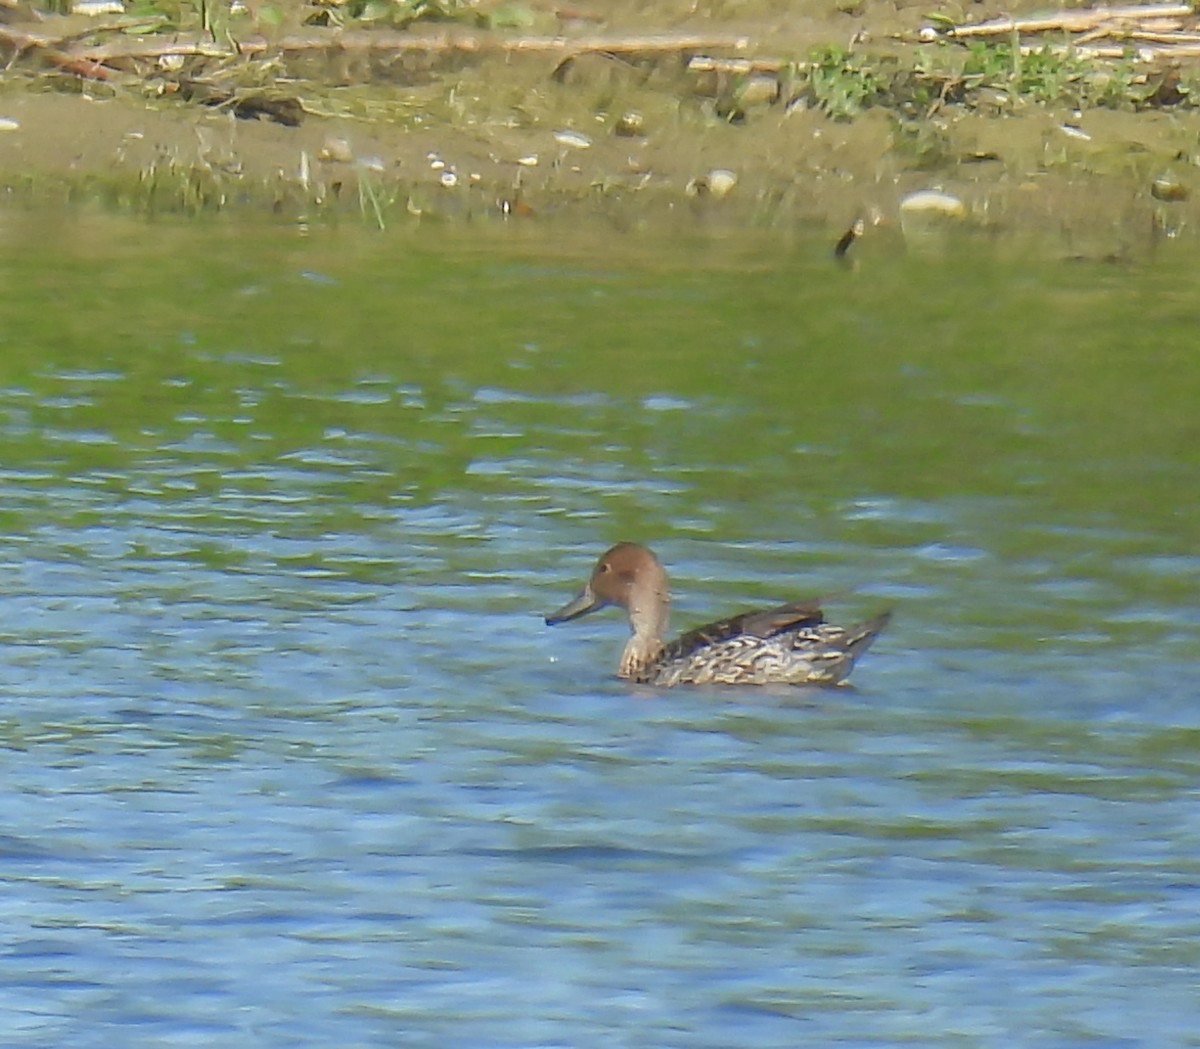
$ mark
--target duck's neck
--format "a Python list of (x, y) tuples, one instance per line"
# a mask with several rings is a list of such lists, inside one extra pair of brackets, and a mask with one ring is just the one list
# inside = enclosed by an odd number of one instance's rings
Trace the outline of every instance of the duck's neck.
[(659, 653), (663, 646), (662, 639), (667, 629), (669, 617), (669, 598), (666, 593), (656, 592), (629, 606), (629, 618), (632, 636), (624, 648), (619, 669), (619, 676), (626, 678), (635, 678), (640, 670)]

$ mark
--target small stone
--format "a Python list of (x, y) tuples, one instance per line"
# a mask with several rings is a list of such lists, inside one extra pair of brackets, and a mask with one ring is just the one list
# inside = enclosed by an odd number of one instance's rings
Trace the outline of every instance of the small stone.
[(1155, 199), (1165, 202), (1181, 202), (1190, 198), (1190, 190), (1173, 175), (1161, 175), (1152, 181), (1151, 194)]
[(554, 138), (559, 144), (569, 148), (582, 149), (587, 149), (591, 147), (592, 141), (590, 137), (583, 133), (571, 130), (562, 130), (554, 133)]
[(329, 136), (325, 140), (316, 157), (321, 161), (348, 162), (353, 159), (353, 152), (349, 142), (345, 137)]
[(1091, 141), (1091, 135), (1077, 125), (1064, 123), (1059, 125), (1059, 130), (1064, 134), (1072, 138), (1083, 141)]
[(736, 173), (727, 169), (714, 169), (709, 172), (690, 181), (684, 189), (688, 196), (708, 196), (714, 199), (720, 199), (728, 195), (736, 185), (738, 180)]
[(736, 173), (727, 169), (713, 169), (708, 176), (708, 187), (710, 195), (718, 199), (723, 198), (736, 186), (738, 179)]
[(768, 103), (772, 103), (777, 100), (780, 94), (780, 85), (776, 76), (758, 75), (748, 78), (737, 93), (737, 101), (742, 106)]
[(939, 190), (920, 190), (908, 194), (902, 198), (899, 205), (901, 212), (911, 214), (921, 213), (941, 215), (952, 218), (962, 218), (966, 213), (966, 208), (961, 199)]
[(635, 111), (628, 111), (621, 115), (614, 126), (614, 134), (623, 137), (639, 137), (645, 135), (645, 121), (643, 115)]

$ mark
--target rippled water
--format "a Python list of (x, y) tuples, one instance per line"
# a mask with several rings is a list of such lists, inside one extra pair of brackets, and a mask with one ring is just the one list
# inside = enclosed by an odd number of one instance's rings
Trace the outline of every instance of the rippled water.
[[(780, 1047), (784, 1046), (1200, 1046), (1200, 739), (1197, 482), (1200, 471), (1200, 375), (1194, 294), (1200, 261), (1184, 252), (1123, 267), (997, 256), (975, 243), (936, 257), (867, 249), (852, 272), (831, 265), (826, 242), (709, 238), (663, 248), (646, 235), (529, 230), (361, 231), (150, 227), (78, 215), (56, 225), (9, 216), (0, 250), (0, 505), (7, 542), (3, 586), (0, 1029), (4, 1046)], [(677, 627), (757, 602), (847, 590), (834, 607), (845, 618), (893, 605), (898, 616), (844, 691), (634, 690), (611, 676), (626, 630), (614, 612), (550, 630), (538, 618), (575, 591), (603, 546), (622, 537), (652, 542), (673, 573)]]

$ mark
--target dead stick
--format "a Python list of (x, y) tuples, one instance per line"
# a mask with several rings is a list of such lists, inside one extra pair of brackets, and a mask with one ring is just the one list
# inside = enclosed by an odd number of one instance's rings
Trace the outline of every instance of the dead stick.
[(1070, 46), (1080, 48), (1095, 41), (1110, 38), (1117, 41), (1142, 41), (1167, 44), (1200, 43), (1200, 33), (1187, 31), (1155, 32), (1141, 29), (1129, 30), (1121, 30), (1111, 26), (1098, 28), (1073, 38), (1070, 42)]
[(1200, 43), (1200, 33), (1192, 32), (1159, 33), (1135, 30), (1123, 35), (1129, 39), (1134, 40), (1169, 44)]
[(689, 60), (687, 68), (691, 72), (713, 72), (740, 75), (758, 72), (776, 73), (780, 71), (787, 63), (780, 59), (765, 59), (717, 58), (709, 56), (695, 56)]
[(566, 55), (590, 52), (635, 53), (685, 52), (695, 50), (744, 50), (751, 44), (747, 36), (699, 36), (672, 34), (634, 36), (510, 37), (464, 31), (422, 34), (381, 31), (338, 31), (292, 35), (272, 42), (258, 36), (224, 45), (202, 36), (131, 40), (74, 49), (72, 54), (95, 62), (126, 58), (156, 58), (166, 54), (199, 55), (215, 57), (321, 50), (360, 51), (383, 51), (397, 53), (537, 53)]
[(31, 52), (39, 55), (48, 62), (66, 71), (85, 78), (101, 80), (109, 80), (115, 75), (115, 71), (105, 68), (98, 60), (64, 52), (56, 46), (59, 41), (54, 38), (22, 31), (6, 26), (0, 26), (0, 42), (9, 44), (18, 52)]
[[(1149, 63), (1160, 59), (1189, 58), (1200, 57), (1200, 43), (1188, 43), (1175, 46), (1159, 46), (1149, 45), (1133, 49), (1132, 57), (1143, 63)], [(1082, 58), (1105, 59), (1121, 59), (1130, 56), (1131, 48), (1116, 46), (1100, 46), (1086, 45), (1079, 47), (1072, 45), (1050, 45), (1048, 49), (1051, 54), (1060, 55), (1072, 54)], [(1045, 51), (1046, 47), (1021, 46), (1021, 53), (1027, 55)]]
[(1186, 18), (1194, 13), (1189, 4), (1159, 4), (1155, 5), (1134, 5), (1077, 11), (1065, 10), (1039, 18), (1019, 19), (1004, 18), (950, 29), (945, 35), (955, 38), (976, 36), (1009, 34), (1013, 32), (1037, 32), (1057, 30), (1085, 31), (1111, 21), (1156, 18)]

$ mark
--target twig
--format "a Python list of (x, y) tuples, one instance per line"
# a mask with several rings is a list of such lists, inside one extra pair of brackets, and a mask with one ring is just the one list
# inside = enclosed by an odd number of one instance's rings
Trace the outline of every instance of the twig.
[(1077, 49), (1098, 40), (1111, 39), (1125, 41), (1142, 41), (1167, 44), (1200, 42), (1200, 33), (1187, 31), (1158, 32), (1141, 29), (1135, 30), (1115, 30), (1110, 26), (1097, 28), (1072, 39), (1070, 44)]
[(712, 72), (736, 75), (743, 75), (758, 72), (772, 73), (779, 72), (787, 63), (780, 59), (752, 58), (720, 58), (698, 55), (689, 60), (687, 68), (691, 72)]
[(99, 60), (62, 51), (58, 46), (58, 39), (15, 29), (11, 27), (0, 25), (0, 42), (12, 45), (15, 55), (25, 51), (37, 53), (48, 62), (66, 71), (85, 78), (107, 81), (116, 75), (115, 71), (105, 68)]
[(954, 38), (1041, 32), (1058, 30), (1074, 32), (1083, 32), (1114, 21), (1150, 19), (1184, 19), (1194, 14), (1190, 4), (1150, 4), (1099, 8), (1084, 10), (1064, 10), (1043, 17), (1022, 19), (1002, 18), (972, 25), (950, 28), (944, 35)]
[[(1097, 59), (1122, 59), (1128, 57), (1131, 49), (1127, 46), (1095, 45), (1087, 45), (1081, 46), (1056, 44), (1037, 46), (1024, 45), (1020, 48), (1021, 54), (1026, 55), (1048, 51), (1055, 55), (1074, 55), (1082, 58)], [(1200, 57), (1200, 42), (1171, 46), (1167, 45), (1159, 46), (1148, 45), (1136, 48), (1134, 57), (1145, 64), (1159, 59), (1192, 58)]]
[(1137, 30), (1122, 35), (1127, 38), (1133, 40), (1172, 44), (1177, 43), (1200, 43), (1200, 33), (1183, 31), (1171, 33), (1148, 32)]
[(322, 50), (434, 54), (471, 53), (522, 53), (566, 55), (594, 52), (647, 54), (701, 50), (745, 50), (751, 42), (744, 36), (657, 34), (637, 36), (537, 36), (505, 37), (485, 32), (449, 31), (433, 34), (362, 30), (296, 34), (273, 41), (254, 36), (229, 45), (218, 44), (208, 37), (197, 35), (167, 39), (128, 40), (78, 48), (72, 51), (73, 56), (99, 63), (120, 59), (155, 58), (170, 54), (217, 57), (252, 56), (270, 52), (298, 52)]

